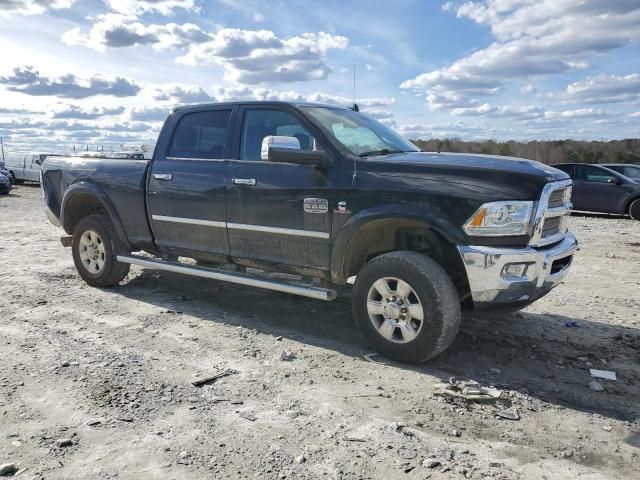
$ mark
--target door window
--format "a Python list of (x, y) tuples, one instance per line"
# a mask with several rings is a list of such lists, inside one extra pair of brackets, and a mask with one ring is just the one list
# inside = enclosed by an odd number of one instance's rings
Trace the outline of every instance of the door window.
[(271, 135), (278, 136), (288, 136), (297, 138), (301, 149), (309, 151), (313, 150), (316, 144), (315, 139), (311, 133), (292, 115), (284, 111), (264, 109), (246, 110), (243, 121), (240, 154), (240, 159), (245, 160), (261, 160), (261, 146), (264, 138)]
[(615, 177), (604, 170), (593, 166), (581, 165), (576, 165), (576, 178), (580, 180), (599, 183), (608, 183), (612, 181)]
[(558, 169), (568, 174), (571, 178), (575, 178), (574, 165), (553, 165), (553, 167)]
[(223, 157), (231, 110), (216, 110), (191, 113), (185, 115), (179, 122), (174, 134), (169, 152), (169, 157), (182, 158), (213, 159), (218, 159)]

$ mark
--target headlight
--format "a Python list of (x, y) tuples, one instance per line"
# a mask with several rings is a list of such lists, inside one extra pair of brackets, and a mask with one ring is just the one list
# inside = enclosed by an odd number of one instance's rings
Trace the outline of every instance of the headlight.
[(529, 201), (503, 201), (483, 204), (471, 217), (464, 226), (464, 230), (468, 235), (475, 236), (512, 236), (527, 235), (529, 232), (533, 202)]

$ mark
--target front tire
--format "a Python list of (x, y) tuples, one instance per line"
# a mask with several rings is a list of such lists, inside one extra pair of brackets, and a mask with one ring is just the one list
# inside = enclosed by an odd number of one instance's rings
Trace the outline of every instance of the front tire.
[(407, 251), (399, 251), (381, 255), (368, 262), (357, 275), (352, 297), (354, 317), (362, 333), (378, 352), (391, 359), (406, 363), (419, 363), (435, 357), (447, 349), (454, 340), (459, 329), (461, 318), (460, 300), (456, 289), (447, 273), (437, 262), (423, 254)]
[(116, 285), (126, 277), (129, 271), (130, 265), (116, 261), (116, 257), (119, 251), (117, 235), (108, 218), (100, 213), (82, 218), (74, 229), (72, 244), (72, 252), (75, 265), (78, 272), (84, 281), (88, 284), (95, 287), (106, 287)]
[(629, 208), (629, 213), (632, 219), (640, 221), (640, 197), (632, 202)]

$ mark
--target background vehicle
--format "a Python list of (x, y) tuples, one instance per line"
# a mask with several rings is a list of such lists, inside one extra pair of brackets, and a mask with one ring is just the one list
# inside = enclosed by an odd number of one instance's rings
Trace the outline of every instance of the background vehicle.
[(9, 178), (11, 185), (15, 184), (13, 178), (10, 173), (4, 166), (0, 166), (0, 175), (3, 175)]
[(12, 186), (10, 179), (6, 176), (0, 173), (0, 194), (7, 194), (11, 192)]
[(640, 184), (629, 178), (615, 171), (603, 166), (586, 164), (574, 163), (570, 164), (558, 164), (553, 166), (565, 172), (574, 180), (572, 199), (573, 209), (581, 211), (618, 214), (629, 214), (634, 220), (640, 220)]
[(601, 166), (608, 168), (617, 172), (636, 181), (640, 180), (640, 165), (628, 164), (601, 164)]
[[(546, 294), (566, 276), (578, 243), (567, 227), (571, 182), (565, 173), (533, 161), (474, 155), (425, 153), (374, 119), (351, 109), (320, 105), (277, 102), (246, 102), (175, 108), (164, 124), (151, 161), (55, 157), (44, 163), (42, 184), (48, 218), (72, 236), (63, 237), (63, 244), (71, 247), (77, 270), (88, 284), (101, 287), (113, 285), (125, 278), (132, 264), (332, 301), (340, 289), (351, 292), (354, 318), (370, 343), (384, 355), (403, 362), (420, 362), (438, 355), (454, 341), (461, 319), (461, 306), (479, 309), (522, 308)], [(291, 273), (318, 280), (320, 285), (285, 282), (244, 273), (180, 263), (177, 257), (190, 257), (206, 264), (217, 263)], [(131, 254), (142, 249), (157, 258)]]
[(42, 163), (49, 154), (25, 153), (7, 153), (5, 159), (5, 167), (9, 172), (12, 179), (15, 182), (29, 181), (36, 182), (40, 182), (40, 172)]

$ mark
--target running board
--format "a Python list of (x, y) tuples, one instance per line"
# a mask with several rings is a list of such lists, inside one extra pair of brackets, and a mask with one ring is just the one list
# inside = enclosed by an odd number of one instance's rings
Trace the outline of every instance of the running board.
[(117, 255), (117, 261), (130, 264), (210, 279), (282, 292), (315, 299), (327, 301), (331, 301), (336, 299), (337, 295), (336, 291), (319, 287), (307, 286), (299, 285), (284, 281), (268, 280), (245, 274), (238, 273), (209, 268), (187, 265), (182, 263), (137, 256), (129, 256)]

